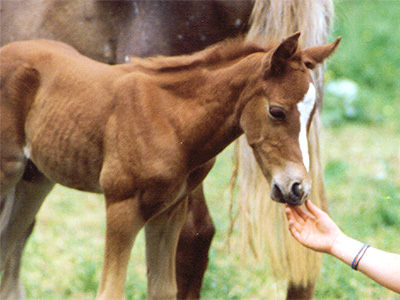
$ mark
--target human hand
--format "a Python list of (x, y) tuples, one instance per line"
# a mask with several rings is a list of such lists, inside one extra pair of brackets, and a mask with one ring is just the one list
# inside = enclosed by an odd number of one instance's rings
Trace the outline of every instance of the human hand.
[(339, 236), (343, 234), (339, 228), (328, 215), (328, 214), (321, 210), (309, 200), (306, 200), (306, 206), (310, 214), (298, 206), (291, 206), (287, 205), (285, 210), (287, 218), (289, 222), (289, 229), (292, 235), (302, 244), (307, 247), (320, 252), (332, 253), (332, 247)]

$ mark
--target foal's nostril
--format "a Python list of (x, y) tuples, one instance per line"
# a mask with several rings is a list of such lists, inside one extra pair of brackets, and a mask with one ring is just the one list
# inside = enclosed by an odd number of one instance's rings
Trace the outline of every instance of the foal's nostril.
[(282, 203), (287, 203), (290, 205), (301, 205), (304, 197), (306, 193), (301, 183), (296, 181), (285, 191), (281, 186), (275, 183), (272, 187), (271, 190), (271, 198), (275, 201)]
[(274, 184), (271, 190), (271, 196), (273, 200), (281, 203), (285, 203), (286, 201), (284, 196), (281, 190), (277, 184)]
[(304, 191), (303, 191), (301, 183), (297, 182), (296, 182), (292, 185), (291, 192), (292, 192), (294, 196), (298, 197), (302, 197), (304, 193)]
[(295, 182), (294, 184), (293, 182), (290, 192), (290, 198), (292, 203), (295, 204), (295, 205), (300, 203), (304, 195), (304, 191), (301, 183), (297, 182)]

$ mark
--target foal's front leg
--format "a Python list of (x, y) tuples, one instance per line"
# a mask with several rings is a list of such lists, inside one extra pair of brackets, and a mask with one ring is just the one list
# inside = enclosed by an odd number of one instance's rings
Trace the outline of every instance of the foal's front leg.
[(175, 266), (176, 252), (179, 236), (186, 217), (187, 205), (188, 201), (186, 197), (185, 199), (168, 211), (149, 220), (145, 227), (146, 247), (146, 256), (148, 272), (148, 299), (177, 299), (176, 267)]
[(138, 233), (145, 223), (140, 211), (139, 200), (136, 198), (127, 199), (122, 201), (115, 201), (106, 197), (106, 242), (105, 249), (103, 270), (97, 299), (106, 300), (112, 299), (115, 300), (124, 299), (124, 294), (127, 270), (131, 250), (135, 239)]

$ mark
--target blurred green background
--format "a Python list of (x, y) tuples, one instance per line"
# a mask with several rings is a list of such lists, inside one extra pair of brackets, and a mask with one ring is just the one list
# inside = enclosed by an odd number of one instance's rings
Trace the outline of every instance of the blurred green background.
[[(340, 34), (343, 38), (339, 49), (327, 64), (326, 79), (326, 92), (322, 117), (322, 157), (325, 168), (324, 173), (331, 215), (344, 232), (355, 238), (384, 250), (400, 253), (400, 33), (400, 0), (342, 0), (335, 2), (336, 16), (332, 40)], [(104, 202), (101, 196), (81, 193), (58, 186), (47, 200), (40, 212), (36, 229), (27, 246), (23, 269), (23, 277), (28, 299), (91, 299), (95, 297), (101, 271), (104, 242)], [(202, 299), (284, 299), (284, 282), (275, 281), (268, 272), (268, 265), (256, 261), (251, 257), (247, 257), (246, 262), (234, 248), (229, 254), (225, 247), (229, 218), (229, 193), (226, 187), (232, 172), (232, 150), (229, 148), (219, 156), (217, 164), (206, 181), (206, 191), (211, 214), (218, 230), (210, 254), (210, 264), (206, 273)], [(399, 295), (382, 288), (358, 272), (330, 257), (324, 256), (322, 273), (316, 288), (315, 299), (400, 299)], [(127, 299), (146, 299), (146, 271), (144, 259), (144, 244), (142, 233), (136, 243), (132, 254), (127, 283)]]

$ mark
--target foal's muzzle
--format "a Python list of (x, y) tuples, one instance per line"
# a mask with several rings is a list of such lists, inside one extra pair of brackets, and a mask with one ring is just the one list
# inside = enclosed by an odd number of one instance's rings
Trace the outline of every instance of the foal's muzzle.
[(306, 198), (308, 197), (310, 189), (308, 186), (299, 181), (293, 181), (286, 187), (275, 182), (274, 182), (272, 186), (270, 195), (273, 200), (282, 203), (286, 203), (292, 206), (295, 205), (299, 205), (303, 204)]

